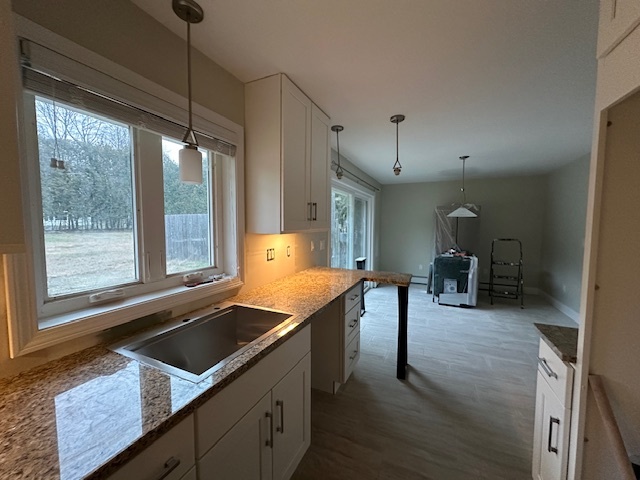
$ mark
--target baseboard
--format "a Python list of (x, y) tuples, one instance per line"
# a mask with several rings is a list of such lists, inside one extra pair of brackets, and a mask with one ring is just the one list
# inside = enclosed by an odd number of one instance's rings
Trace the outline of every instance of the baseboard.
[(566, 315), (570, 318), (575, 322), (579, 324), (580, 316), (579, 312), (572, 309), (556, 299), (547, 293), (539, 290), (539, 294), (543, 297), (554, 307)]

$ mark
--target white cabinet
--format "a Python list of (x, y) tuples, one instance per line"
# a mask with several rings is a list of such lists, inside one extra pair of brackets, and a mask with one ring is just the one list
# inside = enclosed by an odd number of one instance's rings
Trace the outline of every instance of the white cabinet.
[(360, 357), (360, 326), (361, 304), (361, 287), (359, 283), (343, 295), (338, 301), (333, 303), (313, 320), (314, 334), (312, 338), (312, 362), (313, 376), (312, 387), (321, 390), (333, 393), (337, 392), (341, 384), (346, 383)]
[(132, 479), (147, 480), (154, 480), (160, 478), (168, 480), (191, 480), (195, 478), (194, 417), (190, 415), (158, 439), (151, 445), (109, 477), (109, 480), (128, 480)]
[(196, 453), (199, 478), (270, 479), (287, 479), (292, 475), (310, 444), (310, 407), (311, 371), (310, 344), (310, 326), (301, 332), (264, 358), (230, 385), (196, 411)]
[(600, 4), (600, 8), (597, 51), (598, 58), (604, 57), (634, 29), (640, 22), (640, 2), (637, 0), (601, 0)]
[(277, 233), (328, 229), (330, 221), (330, 197), (329, 174), (330, 170), (329, 119), (310, 99), (283, 74), (278, 74), (249, 83), (245, 86), (246, 202), (247, 231), (251, 233)]
[(272, 474), (271, 417), (269, 416), (271, 411), (271, 395), (267, 394), (259, 402), (234, 425), (232, 429), (221, 438), (198, 462), (199, 478), (244, 479), (256, 479), (265, 480), (274, 478)]
[(532, 464), (532, 475), (535, 480), (563, 480), (567, 478), (567, 473), (571, 416), (571, 409), (573, 369), (568, 363), (562, 361), (543, 340), (541, 340), (538, 358), (539, 366), (538, 370), (534, 427), (534, 446)]

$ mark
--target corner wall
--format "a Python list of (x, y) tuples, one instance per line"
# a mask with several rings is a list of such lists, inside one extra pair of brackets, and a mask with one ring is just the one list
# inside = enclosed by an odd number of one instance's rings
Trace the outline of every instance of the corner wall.
[(556, 307), (578, 322), (580, 302), (584, 248), (590, 155), (586, 155), (548, 174), (547, 197), (543, 230), (542, 258), (540, 288)]

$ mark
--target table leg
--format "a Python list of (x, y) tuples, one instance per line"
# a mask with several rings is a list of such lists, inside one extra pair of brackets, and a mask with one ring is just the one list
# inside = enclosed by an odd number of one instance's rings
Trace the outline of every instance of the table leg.
[(408, 298), (409, 288), (405, 286), (398, 286), (398, 335), (397, 358), (397, 379), (406, 379), (406, 373), (408, 356), (407, 351), (407, 336), (408, 314)]

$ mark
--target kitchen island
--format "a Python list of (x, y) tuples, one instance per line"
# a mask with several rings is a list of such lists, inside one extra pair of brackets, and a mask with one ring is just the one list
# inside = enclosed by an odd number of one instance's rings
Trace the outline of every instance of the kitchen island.
[(345, 270), (317, 267), (289, 276), (227, 300), (295, 313), (298, 325), (283, 335), (270, 335), (199, 383), (192, 383), (113, 352), (103, 345), (89, 348), (13, 377), (0, 380), (0, 478), (22, 479), (33, 478), (61, 479), (106, 478), (129, 460), (182, 421), (268, 354), (293, 337), (318, 314), (363, 280), (398, 285), (399, 319), (398, 376), (403, 378), (406, 366), (406, 333), (408, 288), (411, 275), (359, 270)]

